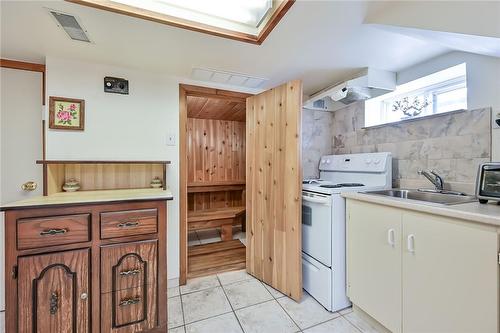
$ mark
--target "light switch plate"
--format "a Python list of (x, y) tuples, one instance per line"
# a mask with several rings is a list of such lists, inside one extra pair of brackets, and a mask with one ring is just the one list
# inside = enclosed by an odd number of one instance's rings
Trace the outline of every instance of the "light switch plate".
[(175, 134), (171, 133), (167, 133), (166, 138), (166, 145), (169, 146), (175, 146), (176, 144), (176, 138)]

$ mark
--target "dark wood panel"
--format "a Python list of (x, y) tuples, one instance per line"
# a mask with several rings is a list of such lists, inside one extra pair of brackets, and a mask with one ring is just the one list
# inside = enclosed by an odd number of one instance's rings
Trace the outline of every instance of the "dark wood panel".
[(101, 230), (101, 238), (104, 239), (137, 235), (156, 233), (158, 228), (157, 223), (158, 221), (156, 209), (144, 209), (142, 210), (118, 211), (101, 213), (100, 218), (101, 222), (100, 226)]
[(101, 295), (101, 306), (103, 310), (101, 314), (101, 332), (112, 333), (131, 333), (140, 332), (154, 328), (158, 323), (157, 292), (157, 288), (155, 284), (154, 285), (144, 286), (107, 293)]
[(79, 250), (57, 253), (24, 257), (19, 258), (19, 318), (18, 322), (19, 332), (90, 332), (90, 303), (89, 276), (90, 266), (88, 249)]
[[(37, 332), (73, 332), (67, 328), (70, 319), (51, 321), (49, 315), (41, 314), (35, 322), (32, 315), (26, 313), (33, 313), (33, 308), (26, 299), (27, 290), (33, 290), (32, 286), (25, 277), (27, 269), (34, 269), (40, 271), (39, 264), (25, 263), (22, 269), (21, 264), (22, 258), (43, 257), (50, 256), (55, 263), (59, 255), (64, 256), (69, 253), (79, 253), (83, 247), (88, 253), (87, 259), (83, 262), (78, 255), (71, 258), (64, 257), (69, 261), (65, 264), (74, 272), (74, 267), (85, 261), (90, 273), (87, 291), (88, 312), (85, 317), (78, 316), (78, 326), (88, 322), (86, 318), (93, 318), (85, 331), (79, 329), (75, 332), (101, 332), (101, 316), (107, 309), (102, 307), (101, 300), (101, 273), (100, 251), (102, 246), (114, 245), (119, 242), (146, 242), (149, 240), (156, 244), (157, 271), (153, 284), (157, 291), (153, 296), (148, 298), (156, 308), (147, 311), (155, 311), (154, 319), (146, 325), (142, 324), (129, 325), (115, 332), (140, 332), (145, 327), (165, 328), (167, 324), (167, 310), (166, 223), (166, 200), (150, 200), (143, 202), (129, 202), (92, 204), (67, 206), (55, 208), (33, 208), (14, 210), (7, 210), (5, 214), (5, 221), (6, 272), (5, 276), (6, 312), (6, 332), (28, 332), (18, 328), (18, 318), (24, 318), (24, 326), (43, 325), (64, 325), (60, 330), (43, 327)], [(24, 219), (43, 218), (50, 216), (78, 215), (79, 214), (90, 214), (91, 224), (91, 240), (85, 242), (51, 246), (22, 250), (18, 250), (16, 242), (17, 226), (17, 220)], [(120, 211), (156, 210), (158, 218), (157, 233), (142, 235), (134, 235), (118, 238), (100, 240), (100, 213)], [(64, 287), (68, 290), (70, 280), (65, 277), (56, 266), (47, 270), (42, 281), (52, 287), (56, 281), (65, 281)], [(65, 318), (69, 316), (68, 311), (74, 312), (67, 302), (63, 304), (58, 294), (57, 298), (64, 308)], [(48, 303), (45, 302), (38, 307), (46, 312)], [(44, 296), (39, 299), (47, 300), (47, 291), (42, 291)], [(50, 303), (51, 293), (48, 298), (50, 311)], [(68, 295), (67, 291), (60, 295)], [(135, 244), (127, 243), (126, 246)]]
[(20, 250), (59, 245), (85, 242), (90, 240), (90, 214), (79, 214), (77, 215), (70, 215), (42, 217), (19, 219), (17, 222), (17, 246)]
[(157, 277), (157, 240), (122, 244), (110, 246), (101, 247), (101, 292), (103, 293), (142, 286), (155, 284)]

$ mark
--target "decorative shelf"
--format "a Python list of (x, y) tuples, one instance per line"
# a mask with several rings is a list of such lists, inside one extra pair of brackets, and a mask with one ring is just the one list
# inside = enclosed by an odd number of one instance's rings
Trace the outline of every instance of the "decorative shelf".
[(162, 180), (163, 189), (166, 189), (166, 168), (170, 161), (125, 161), (117, 160), (111, 161), (97, 160), (93, 161), (87, 160), (39, 160), (35, 163), (43, 165), (43, 192), (45, 196), (63, 192), (62, 187), (65, 182), (70, 179), (76, 179), (80, 185), (80, 191), (114, 190), (135, 189), (144, 189), (151, 188), (150, 184), (152, 179), (157, 177)]

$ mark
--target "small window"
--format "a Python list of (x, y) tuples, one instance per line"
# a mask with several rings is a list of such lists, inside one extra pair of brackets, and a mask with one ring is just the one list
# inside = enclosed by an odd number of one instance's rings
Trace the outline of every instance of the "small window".
[(454, 111), (466, 109), (467, 103), (466, 64), (463, 63), (398, 86), (393, 92), (365, 101), (365, 127), (375, 126), (438, 114)]

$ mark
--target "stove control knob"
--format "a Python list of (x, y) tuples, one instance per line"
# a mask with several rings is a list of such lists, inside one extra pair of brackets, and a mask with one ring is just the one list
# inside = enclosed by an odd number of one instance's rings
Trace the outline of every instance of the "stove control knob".
[(331, 160), (330, 162), (330, 159), (327, 159), (326, 162), (326, 164), (330, 164)]
[(381, 162), (380, 159), (375, 159), (374, 162), (375, 164), (379, 164)]
[(369, 158), (367, 159), (365, 159), (365, 163), (367, 164), (371, 164), (372, 162), (373, 161)]

